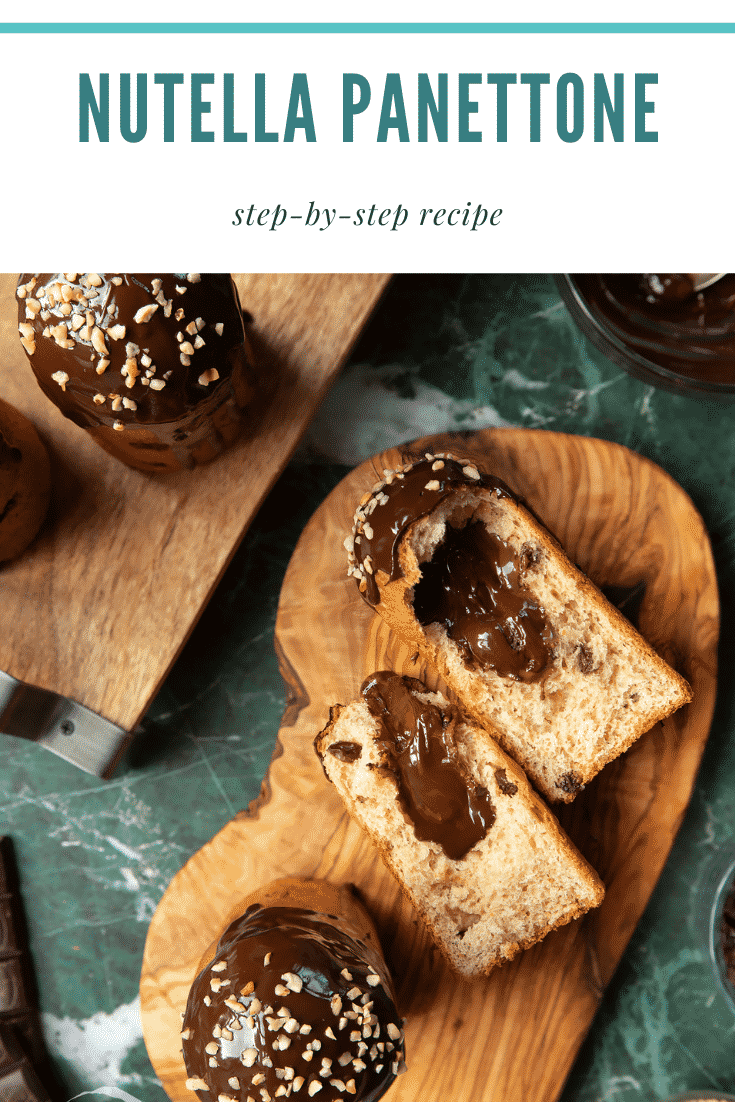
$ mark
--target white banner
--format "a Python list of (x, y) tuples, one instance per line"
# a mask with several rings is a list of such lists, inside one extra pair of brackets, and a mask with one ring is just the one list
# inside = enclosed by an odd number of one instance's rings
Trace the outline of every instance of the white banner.
[[(729, 24), (707, 33), (671, 24), (681, 7), (666, 5), (666, 22), (654, 31), (547, 29), (511, 32), (425, 23), (437, 13), (422, 8), (422, 29), (337, 30), (332, 26), (263, 33), (237, 25), (213, 34), (211, 24), (185, 25), (193, 6), (178, 4), (173, 29), (45, 30), (42, 23), (18, 33), (1, 25), (0, 116), (7, 177), (1, 229), (3, 270), (68, 267), (278, 271), (722, 270), (732, 252), (730, 78), (734, 38)], [(232, 18), (232, 5), (220, 1), (206, 9), (211, 21)], [(457, 4), (450, 14), (459, 21), (477, 17), (478, 4)], [(328, 2), (309, 15), (314, 20), (340, 17)], [(582, 18), (579, 5), (570, 2), (557, 18)], [(720, 4), (697, 10), (699, 18), (718, 18)], [(278, 18), (294, 17), (295, 4), (278, 6)], [(406, 18), (406, 4), (393, 6), (393, 19)], [(618, 24), (632, 7), (616, 6)], [(141, 3), (127, 11), (144, 18)]]

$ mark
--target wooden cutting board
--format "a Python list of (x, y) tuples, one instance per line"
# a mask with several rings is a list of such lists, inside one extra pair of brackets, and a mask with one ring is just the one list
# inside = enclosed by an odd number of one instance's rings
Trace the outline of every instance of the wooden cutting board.
[(208, 466), (176, 474), (152, 475), (132, 470), (107, 455), (79, 428), (64, 418), (39, 390), (18, 338), (14, 275), (0, 275), (0, 394), (33, 420), (52, 453), (53, 493), (51, 512), (39, 537), (18, 560), (0, 568), (0, 669), (18, 679), (72, 698), (127, 730), (133, 729), (148, 707), (212, 593), (257, 509), (281, 472), (390, 278), (384, 275), (235, 275), (243, 306), (253, 317), (251, 336), (258, 370), (266, 384), (266, 394), (253, 409), (252, 433)]
[(600, 585), (629, 588), (645, 581), (639, 626), (654, 647), (692, 682), (694, 702), (641, 738), (628, 753), (609, 765), (559, 817), (604, 880), (608, 891), (601, 909), (556, 932), (512, 962), (475, 983), (459, 982), (448, 972), (372, 848), (344, 813), (313, 752), (313, 738), (326, 723), (330, 704), (353, 700), (365, 675), (386, 666), (414, 674), (441, 688), (359, 597), (354, 582), (346, 577), (342, 543), (360, 495), (400, 460), (392, 450), (358, 467), (332, 492), (308, 524), (293, 555), (281, 593), (275, 642), (292, 696), (259, 799), (224, 827), (173, 879), (152, 920), (145, 949), (141, 985), (144, 1033), (151, 1060), (171, 1100), (188, 1100), (179, 1039), (180, 1018), (198, 959), (239, 897), (279, 875), (305, 875), (358, 884), (370, 904), (399, 986), (399, 1008), (406, 1017), (407, 1072), (390, 1091), (391, 1102), (548, 1102), (557, 1098), (606, 987), (659, 876), (689, 799), (714, 708), (719, 609), (715, 573), (707, 533), (688, 496), (660, 468), (623, 447), (597, 440), (546, 432), (508, 429), (457, 437), (427, 438), (418, 448), (477, 455), (528, 502), (579, 565)]

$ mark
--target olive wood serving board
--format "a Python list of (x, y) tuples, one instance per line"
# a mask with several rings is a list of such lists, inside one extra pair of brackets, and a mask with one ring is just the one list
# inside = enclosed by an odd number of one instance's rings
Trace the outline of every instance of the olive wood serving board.
[(151, 922), (143, 962), (141, 990), (144, 1033), (151, 1060), (171, 1100), (189, 1100), (179, 1042), (180, 1016), (200, 957), (239, 898), (277, 876), (302, 875), (358, 884), (373, 914), (398, 983), (399, 1010), (405, 1015), (408, 1072), (389, 1090), (391, 1102), (549, 1102), (558, 1096), (607, 985), (655, 885), (687, 805), (714, 709), (719, 615), (716, 579), (707, 533), (688, 496), (663, 470), (623, 447), (598, 440), (534, 430), (505, 429), (420, 441), (419, 448), (476, 456), (520, 494), (560, 540), (573, 559), (600, 585), (630, 588), (646, 582), (638, 619), (643, 635), (692, 683), (695, 701), (642, 737), (625, 755), (609, 765), (559, 817), (606, 883), (607, 895), (600, 909), (554, 933), (513, 961), (474, 983), (453, 979), (371, 845), (344, 812), (313, 751), (313, 739), (327, 721), (330, 704), (353, 700), (365, 675), (386, 667), (424, 677), (432, 687), (442, 687), (360, 598), (353, 580), (346, 577), (343, 541), (362, 493), (400, 460), (395, 449), (361, 465), (337, 486), (311, 519), (296, 547), (281, 591), (275, 642), (292, 696), (260, 796), (189, 860), (169, 886)]
[(278, 477), (387, 283), (387, 275), (235, 275), (243, 307), (252, 315), (251, 340), (263, 390), (249, 417), (250, 433), (212, 463), (191, 471), (153, 475), (133, 470), (107, 455), (80, 428), (64, 418), (40, 391), (18, 338), (14, 275), (0, 276), (0, 394), (34, 421), (52, 455), (53, 491), (51, 511), (39, 536), (19, 559), (0, 568), (0, 669), (16, 678), (76, 700), (130, 732), (142, 717), (211, 595), (254, 514)]

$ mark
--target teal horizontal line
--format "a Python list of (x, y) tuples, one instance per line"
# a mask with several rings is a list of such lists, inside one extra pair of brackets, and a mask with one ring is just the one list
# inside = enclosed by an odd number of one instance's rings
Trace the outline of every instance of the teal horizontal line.
[(416, 22), (375, 23), (359, 22), (293, 22), (275, 23), (255, 22), (160, 23), (156, 22), (104, 23), (1, 22), (0, 33), (109, 34), (133, 33), (140, 34), (359, 34), (571, 34), (579, 33), (592, 34), (662, 34), (735, 33), (734, 22), (645, 22), (637, 23), (571, 22), (497, 23), (475, 22), (460, 23)]

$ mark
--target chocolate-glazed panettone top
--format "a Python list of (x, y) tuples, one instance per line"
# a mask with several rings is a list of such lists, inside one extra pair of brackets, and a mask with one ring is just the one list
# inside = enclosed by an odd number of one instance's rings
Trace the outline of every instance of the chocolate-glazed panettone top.
[(235, 286), (229, 274), (68, 274), (21, 274), (17, 289), (20, 338), (42, 390), (66, 416), (86, 430), (104, 426), (121, 432), (138, 426), (153, 429), (156, 438), (170, 447), (187, 439), (203, 420), (212, 417), (225, 400), (242, 405), (249, 398), (250, 384), (245, 378), (248, 363), (243, 320)]
[(187, 1087), (205, 1102), (270, 1102), (293, 1095), (306, 1100), (319, 1095), (319, 1102), (353, 1098), (362, 1102), (377, 1102), (391, 1084), (403, 1064), (403, 1034), (393, 998), (391, 980), (380, 954), (342, 918), (307, 909), (253, 904), (221, 936), (214, 957), (195, 979), (190, 992), (182, 1029), (183, 1053), (188, 1076)]
[(473, 461), (460, 459), (448, 453), (427, 454), (422, 457), (408, 460), (396, 470), (384, 470), (384, 477), (361, 501), (355, 515), (352, 534), (344, 543), (348, 552), (348, 574), (355, 577), (363, 595), (370, 604), (377, 605), (381, 599), (374, 576), (381, 570), (391, 582), (401, 575), (397, 549), (404, 533), (413, 522), (429, 514), (450, 494), (459, 488), (480, 487), (494, 491), (500, 497), (513, 498), (513, 494), (505, 483), (480, 471)]

